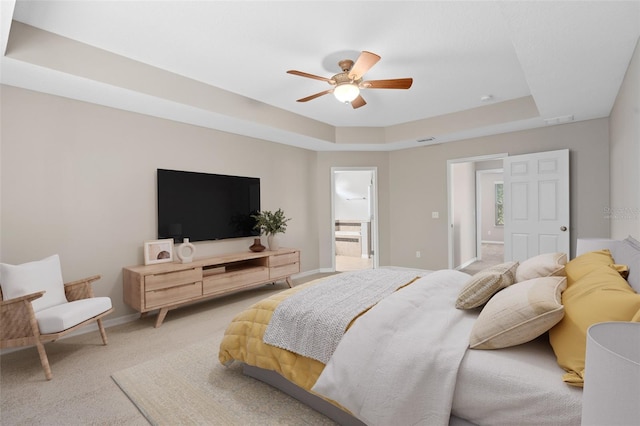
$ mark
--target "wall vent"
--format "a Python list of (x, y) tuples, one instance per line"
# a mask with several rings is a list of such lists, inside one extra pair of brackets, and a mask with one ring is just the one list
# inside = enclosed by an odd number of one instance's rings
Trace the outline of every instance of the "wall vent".
[(546, 119), (544, 119), (545, 124), (548, 125), (555, 125), (574, 121), (574, 116), (572, 115), (564, 115), (566, 116), (562, 116)]
[(417, 140), (417, 142), (421, 143), (430, 142), (435, 140), (435, 137), (425, 137), (427, 138), (422, 138)]

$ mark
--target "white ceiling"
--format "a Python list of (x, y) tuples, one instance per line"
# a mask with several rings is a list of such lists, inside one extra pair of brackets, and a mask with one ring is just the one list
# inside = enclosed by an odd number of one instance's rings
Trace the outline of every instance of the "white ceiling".
[[(313, 149), (398, 149), (417, 145), (419, 136), (436, 136), (436, 143), (545, 125), (545, 119), (568, 116), (578, 121), (609, 115), (640, 34), (640, 1), (556, 1), (530, 2), (508, 1), (351, 1), (55, 1), (2, 1), (2, 49), (9, 48), (2, 59), (2, 83), (135, 111)], [(7, 15), (17, 21), (238, 95), (274, 111), (287, 111), (286, 120), (313, 123), (335, 130), (330, 138), (306, 133), (291, 125), (275, 125), (245, 118), (233, 111), (209, 111), (186, 100), (177, 103), (158, 94), (150, 97), (112, 82), (96, 81), (81, 74), (44, 65), (49, 58), (30, 61), (20, 52), (30, 50), (26, 40), (18, 44), (13, 55)], [(368, 105), (355, 110), (327, 95), (303, 104), (294, 100), (330, 88), (326, 82), (285, 74), (289, 68), (327, 77), (339, 72), (338, 61), (347, 58), (355, 60), (362, 49), (379, 54), (383, 58), (366, 74), (365, 79), (413, 77), (414, 83), (410, 90), (365, 90), (362, 94)], [(464, 111), (482, 114), (483, 108), (499, 108), (501, 102), (532, 97), (539, 115), (469, 124), (469, 115), (459, 115)], [(373, 143), (347, 138), (341, 143), (342, 128), (368, 128)], [(431, 132), (442, 115), (461, 123)], [(493, 96), (490, 102), (480, 101), (485, 94)], [(401, 131), (393, 132), (413, 125), (411, 132)]]

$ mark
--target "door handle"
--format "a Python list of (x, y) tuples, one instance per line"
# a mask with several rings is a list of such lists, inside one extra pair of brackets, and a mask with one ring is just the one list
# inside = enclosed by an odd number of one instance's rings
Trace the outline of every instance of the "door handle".
[(567, 227), (566, 226), (562, 226), (561, 225), (560, 230), (563, 232), (567, 231)]

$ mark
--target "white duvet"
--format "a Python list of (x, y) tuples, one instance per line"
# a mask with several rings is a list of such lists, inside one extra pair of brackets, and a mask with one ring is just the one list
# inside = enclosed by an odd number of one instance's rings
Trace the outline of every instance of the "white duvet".
[(444, 270), (431, 273), (384, 299), (354, 323), (342, 339), (312, 390), (339, 403), (368, 425), (448, 425), (458, 368), (468, 346), (469, 334), (478, 313), (455, 309), (455, 301), (459, 292), (469, 278), (467, 274), (452, 270)]

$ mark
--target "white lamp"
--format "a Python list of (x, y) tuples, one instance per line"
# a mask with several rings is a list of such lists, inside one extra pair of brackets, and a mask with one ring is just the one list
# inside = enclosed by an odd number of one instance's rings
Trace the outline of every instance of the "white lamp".
[(345, 103), (350, 103), (359, 96), (359, 89), (357, 85), (353, 83), (343, 83), (337, 85), (334, 89), (333, 94), (340, 102)]
[(592, 325), (587, 332), (585, 378), (582, 407), (582, 426), (621, 425), (637, 425), (640, 421), (640, 323), (634, 322), (605, 322)]

